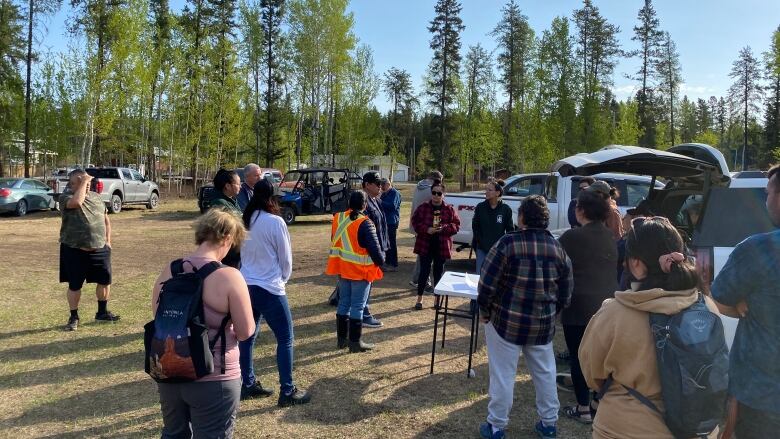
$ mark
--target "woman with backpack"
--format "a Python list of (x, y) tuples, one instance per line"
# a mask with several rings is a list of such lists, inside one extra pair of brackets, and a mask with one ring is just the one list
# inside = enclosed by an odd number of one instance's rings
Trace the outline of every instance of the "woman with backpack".
[[(231, 438), (239, 405), (241, 381), (239, 362), (238, 340), (245, 340), (254, 333), (255, 329), (247, 286), (238, 270), (230, 267), (221, 266), (202, 280), (202, 302), (209, 341), (214, 342), (221, 337), (221, 343), (214, 343), (213, 356), (213, 372), (191, 382), (164, 383), (158, 382), (163, 423), (162, 437), (210, 437)], [(178, 261), (183, 272), (190, 273), (201, 269), (206, 270), (208, 265), (222, 260), (231, 248), (240, 246), (246, 235), (244, 227), (236, 216), (219, 210), (211, 210), (200, 217), (194, 225), (197, 248), (194, 252)], [(169, 286), (162, 284), (172, 278), (172, 265), (165, 268), (155, 282), (151, 303), (153, 315), (157, 316), (161, 290)], [(179, 357), (180, 351), (166, 348), (166, 353), (158, 357), (159, 364), (166, 362), (175, 368), (185, 363), (187, 358)], [(223, 321), (226, 325), (222, 334)]]
[[(664, 217), (634, 218), (631, 229), (626, 233), (626, 249), (627, 265), (634, 280), (631, 290), (615, 292), (615, 298), (606, 300), (588, 324), (579, 349), (579, 359), (583, 375), (590, 388), (599, 391), (600, 400), (593, 424), (593, 438), (628, 439), (671, 439), (675, 437), (670, 430), (667, 415), (682, 415), (677, 412), (664, 413), (669, 404), (679, 405), (684, 402), (682, 394), (675, 395), (665, 383), (663, 396), (661, 374), (657, 364), (657, 344), (653, 333), (661, 328), (651, 326), (650, 318), (673, 316), (695, 306), (702, 308), (700, 323), (719, 321), (715, 304), (709, 297), (702, 295), (697, 287), (699, 281), (694, 265), (685, 258), (683, 240), (672, 224)], [(713, 409), (713, 413), (703, 413), (703, 417), (712, 417), (715, 421), (712, 428), (716, 430), (717, 422), (722, 414)], [(714, 370), (706, 370), (703, 377), (716, 378)], [(718, 363), (727, 369), (727, 357)], [(707, 336), (717, 340), (717, 333), (713, 331)], [(717, 431), (707, 432), (708, 437), (715, 438)], [(703, 379), (697, 376), (690, 384), (696, 386), (696, 379)], [(704, 315), (708, 309), (713, 315)], [(703, 389), (712, 384), (707, 382)]]
[[(277, 342), (276, 356), (280, 387), (278, 406), (283, 407), (308, 403), (311, 397), (309, 393), (297, 388), (292, 378), (294, 337), (292, 318), (285, 289), (286, 284), (291, 276), (292, 266), (291, 242), (287, 226), (279, 214), (280, 209), (274, 194), (274, 186), (266, 179), (262, 179), (254, 185), (254, 193), (243, 214), (243, 221), (249, 235), (241, 250), (241, 272), (248, 286), (254, 320), (259, 330), (259, 321), (262, 316), (274, 334)], [(272, 395), (272, 391), (263, 388), (256, 380), (253, 364), (253, 349), (257, 332), (239, 344), (242, 380), (242, 398), (265, 397)]]
[(361, 190), (351, 192), (347, 211), (334, 214), (332, 223), (331, 244), (325, 274), (338, 276), (338, 306), (336, 314), (337, 326), (337, 349), (348, 348), (351, 353), (363, 352), (373, 349), (374, 345), (363, 341), (362, 335), (363, 310), (367, 301), (372, 282), (382, 279), (383, 275), (381, 268), (385, 261), (385, 256), (378, 239), (375, 226), (364, 212), (367, 206), (367, 194)]

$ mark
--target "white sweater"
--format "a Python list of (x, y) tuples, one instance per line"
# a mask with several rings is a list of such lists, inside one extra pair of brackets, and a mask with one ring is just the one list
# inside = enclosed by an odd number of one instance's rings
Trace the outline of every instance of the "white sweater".
[(241, 267), (240, 271), (248, 285), (258, 286), (275, 295), (285, 295), (285, 285), (291, 276), (292, 266), (292, 257), (290, 236), (287, 227), (282, 218), (264, 211), (258, 211), (252, 215), (248, 235), (241, 249)]

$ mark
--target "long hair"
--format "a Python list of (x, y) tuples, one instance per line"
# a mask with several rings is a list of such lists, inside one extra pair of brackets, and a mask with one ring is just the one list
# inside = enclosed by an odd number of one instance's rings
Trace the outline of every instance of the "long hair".
[(670, 273), (664, 273), (659, 262), (660, 257), (675, 252), (685, 255), (685, 250), (683, 240), (679, 233), (667, 218), (661, 217), (644, 218), (640, 217), (632, 220), (632, 227), (626, 235), (626, 259), (638, 259), (646, 265), (648, 272), (646, 277), (640, 281), (640, 288), (644, 290), (655, 288), (673, 291), (693, 288), (699, 284), (699, 277), (693, 264), (687, 259), (678, 263), (672, 263)]
[(253, 195), (243, 213), (243, 222), (245, 227), (249, 228), (251, 219), (253, 215), (256, 211), (262, 210), (268, 213), (276, 215), (280, 215), (280, 208), (274, 194), (274, 187), (267, 179), (263, 178), (255, 184), (253, 191)]
[(235, 171), (220, 168), (217, 172), (214, 177), (213, 183), (216, 190), (222, 192), (225, 186), (233, 181), (233, 179), (238, 176)]
[(362, 211), (367, 199), (367, 196), (365, 192), (361, 190), (357, 190), (352, 192), (350, 196), (348, 205), (350, 212), (349, 216), (350, 220), (355, 220)]

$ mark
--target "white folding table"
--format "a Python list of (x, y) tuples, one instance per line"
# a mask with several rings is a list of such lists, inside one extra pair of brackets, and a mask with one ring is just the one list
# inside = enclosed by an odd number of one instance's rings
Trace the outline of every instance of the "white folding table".
[[(479, 282), (479, 275), (446, 271), (433, 289), (436, 296), (435, 316), (430, 373), (433, 374), (438, 331), (439, 316), (443, 316), (443, 322), (441, 346), (443, 349), (446, 338), (447, 317), (457, 317), (470, 319), (470, 333), (467, 377), (470, 377), (473, 352), (476, 348), (479, 326), (477, 299), (477, 286)], [(449, 310), (448, 305), (448, 297), (459, 297), (469, 299), (470, 303), (468, 312), (457, 310)]]

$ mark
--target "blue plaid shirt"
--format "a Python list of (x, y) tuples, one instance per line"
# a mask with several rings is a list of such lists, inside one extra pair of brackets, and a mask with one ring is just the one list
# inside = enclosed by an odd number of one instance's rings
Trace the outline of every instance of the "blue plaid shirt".
[(551, 342), (555, 332), (555, 319), (558, 313), (570, 303), (573, 287), (573, 273), (570, 260), (560, 244), (546, 229), (527, 229), (506, 234), (492, 247), (484, 262), (478, 288), (478, 302), (482, 316), (488, 316), (497, 333), (508, 342), (518, 345), (543, 345)]
[(734, 306), (741, 301), (746, 301), (748, 308), (747, 317), (740, 319), (730, 354), (729, 391), (737, 400), (753, 409), (780, 413), (780, 229), (773, 232), (752, 236), (737, 245), (713, 283), (711, 290), (714, 299), (723, 305)]

